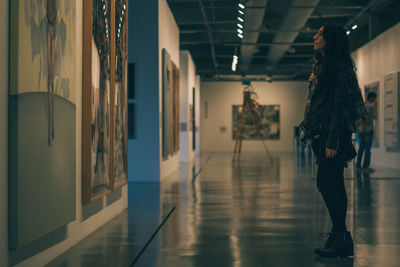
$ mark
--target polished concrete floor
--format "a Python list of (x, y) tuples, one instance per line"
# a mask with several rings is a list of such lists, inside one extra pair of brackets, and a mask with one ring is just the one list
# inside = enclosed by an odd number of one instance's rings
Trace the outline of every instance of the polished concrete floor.
[(129, 208), (97, 231), (62, 255), (51, 262), (48, 266), (146, 266), (181, 267), (216, 266), (250, 267), (255, 266), (400, 266), (400, 172), (395, 170), (379, 169), (370, 176), (358, 172), (353, 176), (351, 165), (346, 171), (346, 184), (349, 200), (347, 224), (355, 239), (355, 257), (341, 259), (322, 259), (313, 254), (313, 249), (320, 244), (320, 233), (330, 230), (329, 218), (315, 185), (312, 157), (308, 155), (274, 154), (272, 162), (262, 153), (243, 153), (239, 161), (232, 162), (230, 153), (203, 154), (193, 165), (182, 164), (180, 170), (160, 183), (129, 183)]

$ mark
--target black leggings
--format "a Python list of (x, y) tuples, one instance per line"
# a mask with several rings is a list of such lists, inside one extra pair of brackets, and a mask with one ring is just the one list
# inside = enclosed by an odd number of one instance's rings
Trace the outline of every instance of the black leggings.
[[(318, 160), (317, 182), (317, 186), (323, 198), (330, 215), (332, 226), (331, 232), (338, 233), (343, 233), (347, 231), (346, 226), (347, 200), (347, 195), (344, 180), (344, 167), (343, 152), (340, 147), (337, 154), (334, 158), (326, 159), (325, 152), (326, 136), (323, 135), (319, 138), (313, 140), (313, 148)], [(344, 138), (348, 138), (346, 135)]]
[(347, 200), (347, 196), (346, 189), (344, 183), (344, 168), (343, 164), (339, 164), (335, 162), (331, 162), (330, 160), (326, 160), (319, 163), (317, 174), (317, 186), (325, 202), (327, 208), (329, 212), (332, 223), (332, 227), (331, 232), (338, 233), (343, 233), (347, 231), (346, 226)]

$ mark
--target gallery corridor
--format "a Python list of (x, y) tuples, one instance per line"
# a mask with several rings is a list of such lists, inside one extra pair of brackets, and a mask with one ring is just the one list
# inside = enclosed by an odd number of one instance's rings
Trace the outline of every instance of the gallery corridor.
[(346, 169), (346, 184), (349, 200), (347, 224), (355, 239), (355, 258), (322, 259), (313, 254), (313, 250), (318, 244), (320, 234), (330, 229), (329, 218), (315, 185), (311, 158), (307, 152), (303, 155), (294, 156), (290, 153), (273, 154), (273, 162), (263, 153), (244, 153), (239, 161), (233, 162), (230, 153), (203, 154), (194, 166), (181, 165), (180, 170), (160, 183), (129, 183), (129, 208), (71, 249), (46, 265), (51, 267), (106, 266), (158, 266), (162, 267), (221, 266), (247, 267), (258, 266), (398, 266), (400, 259), (400, 232), (398, 226), (400, 218), (400, 172), (388, 169), (378, 171), (370, 176), (360, 174), (353, 177), (352, 168)]

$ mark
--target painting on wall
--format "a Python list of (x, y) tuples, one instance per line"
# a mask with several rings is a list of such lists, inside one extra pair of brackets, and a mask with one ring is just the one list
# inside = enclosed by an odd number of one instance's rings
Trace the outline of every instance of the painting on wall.
[(376, 93), (377, 97), (377, 101), (374, 103), (376, 114), (374, 114), (373, 118), (374, 135), (373, 140), (372, 147), (377, 148), (379, 148), (379, 98), (379, 82), (373, 82), (375, 83), (371, 83), (365, 86), (364, 91), (366, 97), (370, 91)]
[(242, 105), (232, 105), (232, 137), (235, 141), (238, 130), (240, 131), (243, 140), (278, 140), (280, 137), (280, 105), (260, 105), (258, 114), (259, 118), (255, 120), (253, 116), (246, 111), (242, 112)]
[(171, 137), (172, 135), (172, 154), (178, 153), (179, 149), (179, 70), (175, 63), (171, 61), (172, 66), (171, 67), (172, 72), (171, 73), (171, 87), (172, 93), (171, 91), (172, 114), (171, 118), (172, 132)]
[(75, 220), (76, 182), (76, 59), (76, 12), (75, 1), (63, 0), (32, 1), (14, 0), (10, 2), (10, 46), (9, 131), (9, 185), (10, 207), (10, 248), (18, 248), (24, 246)]
[[(133, 63), (128, 63), (128, 99), (130, 100), (134, 100), (135, 98), (135, 93), (136, 95), (135, 88), (135, 64)], [(125, 27), (127, 27), (126, 25)]]
[(84, 203), (90, 202), (109, 193), (114, 189), (127, 183), (127, 79), (127, 4), (125, 0), (89, 0), (84, 2), (83, 89), (83, 187), (82, 195)]
[(179, 70), (176, 64), (172, 60), (167, 50), (163, 47), (162, 52), (162, 157), (165, 161), (169, 156), (176, 154), (179, 150)]
[(128, 99), (128, 61), (128, 48), (127, 37), (128, 33), (127, 28), (128, 26), (126, 9), (127, 5), (127, 0), (115, 0), (115, 77), (114, 110), (114, 140), (113, 144), (114, 152), (114, 167), (112, 189), (118, 188), (126, 184), (128, 180), (128, 128), (128, 115), (127, 111)]
[(400, 114), (400, 72), (389, 74), (384, 77), (384, 143), (386, 152), (400, 152), (400, 126), (399, 122)]
[(172, 108), (171, 101), (172, 103), (171, 82), (171, 68), (172, 66), (170, 56), (166, 49), (164, 47), (162, 50), (162, 158), (166, 160), (170, 154), (171, 156), (172, 150), (172, 134), (171, 136), (172, 130)]
[(128, 139), (135, 139), (135, 134), (136, 117), (135, 119), (136, 112), (135, 107), (135, 103), (128, 103)]

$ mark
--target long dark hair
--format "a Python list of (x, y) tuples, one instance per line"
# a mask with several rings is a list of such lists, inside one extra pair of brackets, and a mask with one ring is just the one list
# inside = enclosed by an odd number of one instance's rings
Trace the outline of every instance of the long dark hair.
[(322, 32), (322, 35), (325, 40), (326, 44), (323, 50), (324, 54), (323, 56), (321, 52), (316, 52), (315, 57), (317, 61), (317, 65), (320, 65), (322, 70), (322, 77), (329, 80), (335, 77), (338, 69), (344, 67), (350, 69), (355, 75), (356, 68), (350, 54), (350, 50), (349, 41), (348, 37), (344, 29), (337, 25), (329, 24), (323, 26), (324, 28)]

